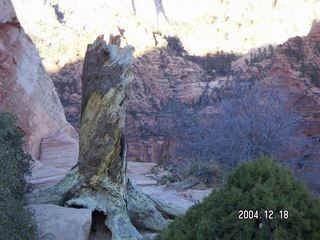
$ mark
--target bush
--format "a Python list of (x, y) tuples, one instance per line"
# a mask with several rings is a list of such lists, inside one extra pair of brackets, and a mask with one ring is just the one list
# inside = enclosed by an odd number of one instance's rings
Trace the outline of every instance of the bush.
[[(200, 204), (195, 205), (189, 209), (185, 215), (176, 219), (168, 228), (159, 234), (156, 240), (185, 240), (238, 239), (242, 240), (253, 239), (261, 240), (270, 239), (277, 239), (281, 240), (292, 239), (298, 240), (303, 239), (313, 240), (320, 239), (320, 202), (309, 195), (305, 187), (301, 181), (296, 181), (291, 170), (283, 167), (273, 160), (264, 157), (256, 161), (250, 161), (242, 165), (229, 175), (226, 185), (219, 191), (215, 190)], [(243, 220), (239, 219), (239, 210), (249, 210), (258, 211), (260, 217)], [(264, 211), (272, 210), (274, 219), (266, 219)], [(280, 219), (280, 211), (285, 211), (286, 209), (289, 213), (287, 219)]]
[[(193, 184), (187, 187), (189, 187), (196, 185), (204, 185), (208, 187), (220, 187), (223, 182), (225, 178), (225, 174), (223, 170), (218, 164), (213, 161), (199, 161), (192, 159), (175, 159), (171, 157), (159, 164), (154, 168), (159, 170), (157, 170), (157, 177), (160, 178), (160, 184), (169, 184), (177, 182), (183, 182), (188, 185)], [(182, 183), (183, 189), (187, 186)], [(180, 183), (177, 183), (176, 187), (180, 185)]]
[(220, 185), (224, 178), (224, 173), (218, 164), (217, 164), (213, 161), (198, 161), (190, 159), (183, 164), (184, 166), (179, 169), (178, 167), (177, 170), (176, 170), (180, 177), (180, 179), (186, 179), (190, 177), (192, 177), (200, 182), (202, 182), (210, 186), (215, 185)]
[(135, 162), (143, 162), (143, 161), (140, 157), (136, 157), (135, 160)]
[(38, 239), (38, 230), (32, 215), (24, 206), (25, 203), (24, 194), (30, 190), (30, 186), (26, 181), (24, 177), (31, 174), (30, 165), (31, 157), (23, 152), (22, 145), (23, 147), (23, 134), (15, 125), (15, 118), (9, 113), (1, 111), (0, 114), (0, 211), (0, 239), (7, 240), (15, 239), (16, 240), (31, 240)]

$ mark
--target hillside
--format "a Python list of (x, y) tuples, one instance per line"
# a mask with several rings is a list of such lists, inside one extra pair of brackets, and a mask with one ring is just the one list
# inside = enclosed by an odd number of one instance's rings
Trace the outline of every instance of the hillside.
[[(250, 49), (253, 53), (260, 47), (281, 44), (291, 37), (307, 35), (314, 19), (320, 18), (316, 10), (320, 3), (319, 1), (243, 1), (240, 6), (237, 1), (183, 1), (176, 1), (162, 0), (163, 9), (148, 1), (119, 1), (115, 4), (108, 4), (108, 1), (96, 1), (92, 2), (80, 1), (76, 4), (71, 1), (66, 2), (57, 0), (45, 1), (29, 1), (13, 0), (20, 18), (27, 31), (35, 42), (42, 58), (45, 66), (55, 84), (58, 93), (65, 110), (67, 119), (75, 128), (79, 129), (81, 90), (81, 81), (82, 61), (87, 43), (91, 41), (98, 35), (111, 32), (124, 35), (124, 42), (135, 46), (135, 54), (136, 58), (133, 68), (135, 78), (131, 93), (131, 100), (127, 123), (127, 131), (132, 138), (129, 142), (129, 159), (141, 158), (145, 161), (157, 161), (170, 150), (170, 145), (164, 138), (157, 139), (152, 136), (142, 139), (142, 134), (136, 139), (137, 133), (142, 124), (152, 128), (155, 114), (159, 109), (160, 100), (176, 94), (184, 98), (194, 99), (201, 94), (207, 81), (211, 88), (226, 80), (223, 76), (210, 76), (207, 71), (196, 63), (192, 62), (173, 51), (166, 49), (167, 44), (166, 37), (175, 36), (180, 39), (183, 46), (189, 55), (203, 55), (223, 51), (227, 53), (233, 52), (237, 55), (246, 54)], [(35, 7), (40, 10), (38, 14), (33, 14), (31, 9)], [(248, 55), (237, 62), (243, 62)]]

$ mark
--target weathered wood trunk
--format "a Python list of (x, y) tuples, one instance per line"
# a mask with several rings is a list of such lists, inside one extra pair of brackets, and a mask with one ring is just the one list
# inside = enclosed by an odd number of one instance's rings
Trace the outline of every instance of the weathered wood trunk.
[(82, 207), (103, 212), (106, 216), (105, 225), (112, 231), (112, 240), (142, 239), (141, 234), (137, 231), (137, 227), (157, 232), (167, 226), (171, 219), (183, 213), (180, 209), (165, 203), (152, 199), (139, 190), (126, 176), (126, 144), (123, 135), (123, 131), (125, 124), (125, 110), (127, 97), (126, 92), (132, 78), (130, 67), (134, 48), (130, 46), (121, 49), (119, 38), (111, 35), (108, 45), (101, 36), (96, 41), (88, 46), (85, 58), (82, 79), (83, 93), (81, 115), (80, 146), (78, 163), (68, 174), (63, 181), (50, 188), (29, 194), (28, 198), (30, 203), (53, 203), (63, 205)]

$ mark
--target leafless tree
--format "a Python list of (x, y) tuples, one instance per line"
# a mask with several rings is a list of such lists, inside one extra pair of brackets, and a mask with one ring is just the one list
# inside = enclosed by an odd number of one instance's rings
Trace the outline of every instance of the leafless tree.
[(231, 95), (220, 102), (217, 107), (218, 114), (213, 115), (211, 121), (211, 126), (215, 131), (213, 139), (214, 156), (220, 163), (227, 163), (232, 169), (243, 161), (259, 158), (262, 155), (277, 157), (298, 157), (306, 144), (307, 139), (297, 136), (301, 135), (300, 129), (301, 120), (294, 106), (289, 104), (289, 96), (278, 88), (274, 86), (259, 82), (252, 85), (246, 82), (238, 83), (236, 82), (230, 87)]
[[(202, 103), (185, 104), (176, 99), (172, 99), (164, 105), (163, 111), (157, 117), (160, 132), (170, 138), (174, 138), (179, 142), (179, 146), (174, 154), (175, 155), (207, 161), (214, 160), (224, 166), (228, 169), (232, 169), (242, 162), (248, 160), (257, 158), (263, 155), (285, 158), (296, 159), (300, 158), (307, 143), (307, 138), (301, 137), (300, 131), (301, 119), (294, 106), (289, 104), (289, 96), (284, 92), (272, 85), (263, 84), (261, 81), (255, 83), (239, 79), (235, 79), (234, 83), (226, 89), (223, 99), (215, 103), (212, 107), (215, 111), (212, 113), (208, 113)], [(171, 118), (167, 119), (169, 115)]]

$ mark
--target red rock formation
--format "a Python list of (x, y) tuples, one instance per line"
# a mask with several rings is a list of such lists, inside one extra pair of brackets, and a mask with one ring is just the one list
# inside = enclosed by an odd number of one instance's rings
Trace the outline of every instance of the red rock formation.
[(244, 56), (233, 63), (233, 69), (242, 68), (245, 72), (247, 74), (254, 72), (255, 75), (259, 76), (262, 68), (266, 75), (264, 80), (271, 81), (283, 89), (290, 94), (291, 103), (295, 105), (302, 114), (307, 123), (304, 129), (305, 134), (310, 135), (320, 135), (320, 23), (315, 21), (308, 35), (303, 37), (294, 37), (289, 39), (284, 43), (276, 47), (274, 56), (269, 59), (264, 59), (249, 66), (245, 64), (244, 59), (249, 59), (249, 56)]
[(190, 102), (198, 100), (204, 89), (208, 80), (209, 82), (209, 92), (218, 82), (218, 80), (213, 81), (212, 77), (209, 77), (199, 65), (177, 55), (167, 48), (151, 50), (135, 60), (133, 67), (133, 71), (135, 78), (129, 96), (130, 100), (127, 112), (126, 127), (128, 138), (128, 158), (133, 161), (139, 158), (143, 161), (152, 162), (157, 162), (174, 148), (175, 143), (162, 137), (159, 137), (150, 133), (150, 129), (157, 132), (155, 124), (155, 118), (157, 114), (161, 109), (161, 102), (165, 102), (169, 98), (175, 96), (185, 102)]
[[(276, 47), (274, 56), (270, 59), (266, 58), (261, 61), (255, 62), (249, 65), (245, 63), (244, 58), (250, 59), (248, 56), (241, 58), (233, 64), (233, 69), (242, 68), (247, 75), (254, 73), (257, 77), (261, 76), (263, 71), (265, 75), (262, 80), (271, 82), (273, 85), (282, 89), (289, 94), (289, 100), (291, 104), (295, 105), (298, 111), (303, 116), (303, 124), (302, 128), (305, 135), (311, 137), (316, 140), (320, 133), (320, 23), (315, 21), (308, 35), (303, 37), (297, 36), (289, 39), (284, 43)], [(319, 194), (319, 189), (320, 183), (319, 179), (320, 169), (320, 159), (318, 154), (314, 154), (305, 159), (307, 162), (296, 166), (304, 177), (306, 182), (309, 187), (316, 195)]]
[(128, 147), (128, 158), (132, 161), (154, 162), (158, 162), (167, 154), (172, 150), (173, 145), (169, 140), (162, 137), (151, 137), (147, 139), (142, 139), (138, 137), (127, 137)]
[[(258, 59), (253, 60), (252, 64), (244, 63), (250, 59), (250, 54), (242, 57), (233, 63), (233, 71), (241, 67), (244, 71), (244, 75), (251, 76), (262, 77), (266, 81), (271, 81), (275, 84), (283, 89), (290, 94), (290, 100), (304, 116), (304, 134), (311, 136), (320, 135), (320, 23), (315, 22), (312, 27), (308, 35), (304, 37), (295, 37), (278, 46), (274, 50), (274, 54)], [(145, 127), (152, 129), (154, 128), (154, 118), (159, 108), (159, 102), (175, 94), (185, 101), (191, 101), (200, 96), (205, 86), (205, 75), (202, 69), (197, 65), (179, 57), (166, 50), (154, 50), (136, 60), (134, 68), (135, 75), (135, 79), (130, 96), (131, 102), (128, 113), (127, 124), (130, 134), (138, 136)], [(157, 161), (173, 147), (164, 139), (158, 139), (155, 137), (143, 138), (143, 133), (139, 137), (129, 139), (129, 150), (128, 155), (132, 161), (138, 156), (145, 161)], [(216, 85), (221, 85), (226, 79), (220, 78), (216, 78), (209, 81), (210, 90)]]
[(16, 114), (18, 118), (18, 125), (26, 135), (25, 140), (25, 150), (31, 153), (34, 158), (38, 158), (40, 153), (39, 147), (42, 137), (59, 129), (68, 134), (74, 137), (76, 136), (74, 129), (66, 120), (62, 106), (53, 84), (45, 70), (42, 64), (36, 48), (29, 36), (25, 33), (18, 20), (12, 4), (10, 0), (0, 0), (0, 109), (10, 111)]

